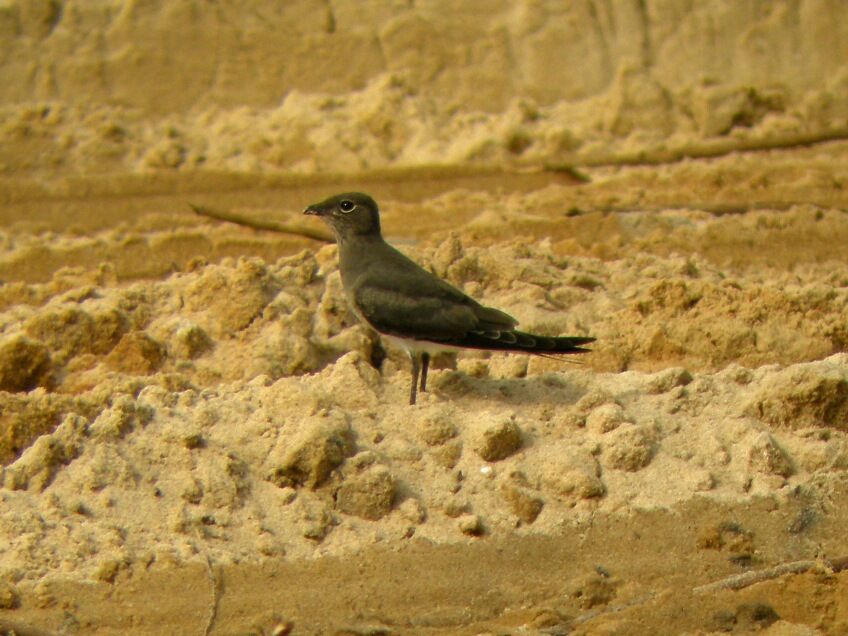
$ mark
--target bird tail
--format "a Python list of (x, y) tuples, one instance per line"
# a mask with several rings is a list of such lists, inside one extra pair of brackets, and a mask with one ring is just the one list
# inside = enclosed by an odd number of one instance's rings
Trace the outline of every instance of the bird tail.
[(584, 353), (592, 350), (582, 347), (595, 341), (594, 337), (556, 337), (542, 336), (514, 330), (501, 330), (497, 331), (472, 331), (460, 337), (450, 339), (444, 342), (453, 346), (477, 349), (528, 353), (537, 354), (561, 354)]

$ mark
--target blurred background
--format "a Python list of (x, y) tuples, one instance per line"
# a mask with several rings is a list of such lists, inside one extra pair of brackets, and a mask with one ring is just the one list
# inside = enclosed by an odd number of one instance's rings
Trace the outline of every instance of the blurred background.
[(168, 2), (120, 0), (5, 0), (0, 7), (0, 100), (3, 140), (0, 173), (6, 176), (48, 176), (202, 169), (251, 172), (346, 172), (434, 164), (537, 165), (546, 162), (590, 164), (710, 152), (707, 142), (730, 137), (724, 148), (796, 136), (844, 136), (848, 113), (848, 6), (839, 0), (731, 1), (493, 1), (390, 1), (377, 3), (178, 0)]
[[(172, 238), (141, 261), (108, 246), (80, 245), (76, 236), (115, 227), (140, 231), (148, 248), (154, 231), (198, 225), (186, 202), (275, 216), (343, 188), (367, 189), (381, 201), (417, 201), (459, 188), (489, 192), (537, 191), (552, 184), (577, 185), (607, 179), (618, 166), (679, 165), (680, 160), (771, 148), (794, 148), (848, 137), (848, 5), (839, 0), (731, 1), (552, 1), (394, 2), (366, 3), (180, 0), (166, 2), (123, 0), (5, 0), (0, 5), (0, 219), (7, 232), (69, 232), (69, 241), (31, 259), (19, 253), (0, 255), (0, 276), (34, 281), (47, 279), (60, 263), (94, 266), (104, 258), (116, 263), (120, 278), (155, 276), (198, 255), (214, 258), (248, 252), (271, 258), (307, 245), (295, 237), (239, 235)], [(802, 174), (779, 157), (769, 171), (786, 173), (775, 184), (745, 168), (746, 177), (697, 173), (660, 179), (632, 172), (615, 183), (560, 193), (558, 210), (605, 211), (686, 206), (717, 212), (737, 211), (750, 204), (844, 203), (842, 170), (828, 154), (823, 161), (807, 156)], [(389, 232), (410, 240), (473, 218), (481, 202), (465, 211), (461, 201), (445, 204), (451, 213), (386, 219)], [(537, 230), (579, 237), (570, 250), (589, 250), (598, 238), (570, 225), (552, 227), (539, 219)]]

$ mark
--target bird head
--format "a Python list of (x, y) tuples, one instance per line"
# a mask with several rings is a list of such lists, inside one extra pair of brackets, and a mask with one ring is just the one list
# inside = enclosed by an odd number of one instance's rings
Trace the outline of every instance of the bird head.
[(304, 214), (319, 216), (329, 225), (340, 241), (351, 235), (371, 235), (380, 236), (380, 224), (378, 207), (373, 198), (366, 194), (357, 192), (350, 192), (336, 195), (318, 203), (310, 205), (304, 210)]

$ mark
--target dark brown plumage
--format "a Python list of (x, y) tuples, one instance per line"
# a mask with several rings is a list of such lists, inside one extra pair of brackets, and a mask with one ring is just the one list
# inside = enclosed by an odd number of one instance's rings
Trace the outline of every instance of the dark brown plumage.
[(516, 330), (517, 320), (497, 309), (483, 306), (462, 292), (423, 268), (384, 241), (381, 233), (378, 205), (368, 194), (352, 192), (337, 195), (307, 207), (304, 213), (320, 216), (335, 233), (339, 247), (339, 267), (344, 288), (353, 311), (357, 317), (379, 333), (396, 341), (405, 348), (412, 361), (412, 384), (410, 392), (410, 405), (416, 402), (419, 372), (421, 390), (425, 392), (430, 353), (440, 349), (468, 348), (523, 353), (556, 355), (587, 352), (582, 346), (595, 341), (593, 337), (545, 337)]

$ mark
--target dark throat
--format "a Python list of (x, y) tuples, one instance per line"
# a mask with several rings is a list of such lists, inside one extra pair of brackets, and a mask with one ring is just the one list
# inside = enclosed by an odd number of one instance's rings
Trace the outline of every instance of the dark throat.
[(344, 278), (344, 272), (359, 272), (362, 264), (370, 261), (375, 249), (386, 244), (378, 231), (362, 234), (346, 233), (348, 234), (337, 233), (337, 238), (339, 254), (339, 266)]

